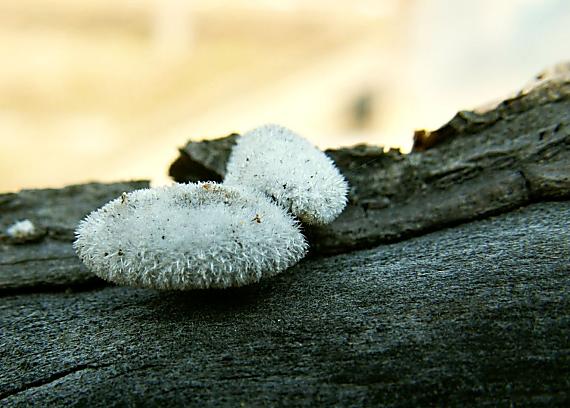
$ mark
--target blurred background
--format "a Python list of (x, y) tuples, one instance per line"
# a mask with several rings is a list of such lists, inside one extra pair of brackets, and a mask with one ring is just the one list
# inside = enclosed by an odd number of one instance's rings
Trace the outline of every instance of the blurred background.
[(414, 128), (438, 128), (459, 110), (472, 108), (515, 91), (545, 67), (570, 57), (570, 1), (566, 0), (334, 0), (0, 0), (0, 191), (15, 191), (23, 188), (56, 187), (78, 182), (150, 178), (155, 185), (167, 183), (167, 166), (177, 157), (177, 149), (191, 139), (211, 138), (244, 131), (267, 122), (281, 123), (305, 136), (322, 148), (366, 142), (410, 150)]

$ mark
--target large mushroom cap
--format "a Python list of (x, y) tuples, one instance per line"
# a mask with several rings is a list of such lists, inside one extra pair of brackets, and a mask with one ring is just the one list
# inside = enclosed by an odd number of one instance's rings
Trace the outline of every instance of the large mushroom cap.
[(259, 191), (271, 198), (307, 224), (326, 224), (332, 222), (346, 206), (348, 186), (346, 181), (335, 166), (332, 160), (308, 141), (284, 127), (276, 125), (265, 125), (252, 130), (241, 137), (233, 150), (228, 163), (224, 185), (246, 185)]
[(237, 186), (232, 187), (211, 183), (198, 183), (139, 190), (123, 195), (88, 215), (80, 224), (76, 232), (77, 238), (74, 245), (79, 256), (90, 270), (102, 278), (119, 284), (162, 289), (222, 288), (246, 285), (276, 274), (295, 264), (306, 254), (307, 244), (295, 220), (281, 208), (271, 203), (258, 193)]

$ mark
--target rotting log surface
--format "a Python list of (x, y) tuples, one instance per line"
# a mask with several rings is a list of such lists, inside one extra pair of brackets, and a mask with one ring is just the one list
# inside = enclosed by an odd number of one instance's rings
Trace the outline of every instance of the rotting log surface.
[[(511, 405), (568, 406), (570, 383), (570, 164), (570, 81), (565, 76), (544, 80), (485, 113), (463, 112), (424, 141), (424, 151), (405, 155), (368, 145), (328, 152), (351, 182), (350, 206), (331, 227), (310, 231), (314, 257), (272, 279), (241, 289), (173, 293), (109, 286), (89, 273), (74, 255), (71, 245), (74, 227), (85, 214), (124, 192), (147, 186), (146, 182), (86, 185), (0, 195), (0, 405), (13, 406), (78, 404), (84, 406), (129, 405), (263, 405), (328, 406)], [(189, 144), (170, 171), (179, 180), (221, 180), (229, 151), (236, 138)], [(11, 223), (31, 218), (38, 232), (26, 240), (14, 240), (3, 233)]]
[(425, 405), (563, 406), (569, 402), (570, 356), (570, 268), (569, 202), (537, 204), (491, 219), (471, 223), (378, 248), (304, 262), (273, 279), (242, 289), (172, 293), (109, 286), (95, 290), (61, 293), (39, 293), (4, 297), (0, 306), (2, 326), (2, 369), (0, 373), (0, 402), (9, 406), (78, 404), (84, 406), (134, 405), (253, 406), (332, 406)]
[[(101, 184), (99, 183), (71, 186), (61, 189), (27, 190), (17, 193), (0, 194), (0, 296), (4, 293), (53, 289), (59, 287), (90, 285), (100, 285), (101, 281), (86, 269), (77, 257), (71, 245), (74, 238), (74, 231), (79, 221), (90, 212), (117, 197), (123, 192), (148, 187), (148, 181), (135, 181), (127, 183)], [(14, 222), (28, 218), (36, 226), (36, 233), (25, 241), (15, 240), (3, 233)]]
[[(327, 152), (347, 178), (351, 186), (349, 206), (335, 222), (326, 227), (310, 231), (312, 251), (323, 254), (340, 253), (396, 241), (445, 227), (509, 211), (527, 204), (546, 200), (570, 198), (570, 73), (540, 82), (486, 112), (460, 112), (447, 124), (435, 132), (437, 141), (428, 150), (405, 155), (396, 150), (385, 152), (380, 147), (363, 145)], [(191, 142), (181, 150), (181, 156), (171, 168), (170, 174), (178, 181), (194, 180), (189, 175), (197, 166), (202, 166), (201, 177), (220, 181), (224, 174), (225, 163), (237, 136), (233, 135), (226, 138), (203, 142)]]

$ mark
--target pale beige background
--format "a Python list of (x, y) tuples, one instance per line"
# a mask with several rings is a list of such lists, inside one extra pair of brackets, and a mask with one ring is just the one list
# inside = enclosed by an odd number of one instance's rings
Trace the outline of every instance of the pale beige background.
[(283, 124), (304, 135), (323, 148), (366, 142), (409, 149), (414, 128), (437, 128), (459, 109), (471, 108), (517, 89), (544, 67), (568, 58), (570, 39), (570, 2), (563, 0), (481, 0), (477, 1), (427, 0), (283, 0), (188, 0), (1, 0), (0, 11), (0, 191), (57, 186), (93, 180), (109, 181), (133, 178), (151, 178), (154, 184), (167, 183), (166, 169), (186, 140), (216, 137), (235, 131), (242, 132), (269, 121)]

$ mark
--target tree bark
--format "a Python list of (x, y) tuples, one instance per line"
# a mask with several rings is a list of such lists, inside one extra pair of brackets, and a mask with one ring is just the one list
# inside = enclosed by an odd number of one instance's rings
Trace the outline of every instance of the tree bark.
[[(405, 239), (450, 226), (506, 212), (531, 203), (554, 199), (568, 199), (570, 194), (570, 75), (565, 71), (552, 78), (546, 78), (486, 112), (459, 112), (450, 122), (428, 136), (426, 140), (416, 143), (416, 150), (409, 154), (403, 154), (396, 150), (385, 151), (380, 147), (363, 145), (327, 151), (351, 185), (349, 206), (337, 220), (327, 227), (310, 230), (312, 250), (319, 254), (341, 253)], [(179, 159), (171, 166), (170, 173), (176, 181), (194, 181), (193, 169), (200, 166), (202, 178), (216, 180), (223, 179), (225, 166), (237, 134), (219, 140), (190, 143), (182, 149)]]
[[(272, 279), (240, 289), (169, 292), (110, 286), (87, 271), (72, 252), (73, 230), (83, 216), (123, 192), (148, 186), (146, 182), (85, 185), (0, 195), (0, 401), (3, 406), (117, 405), (234, 406), (238, 405), (345, 406), (505, 405), (566, 406), (569, 402), (570, 352), (568, 337), (570, 330), (570, 81), (566, 74), (543, 78), (514, 97), (485, 112), (462, 112), (438, 131), (417, 133), (415, 151), (407, 155), (366, 145), (328, 151), (350, 183), (350, 205), (337, 221), (328, 227), (309, 230), (313, 256)], [(170, 170), (179, 181), (220, 180), (235, 137), (188, 144)], [(35, 234), (17, 240), (5, 233), (9, 225), (26, 218), (36, 225)]]

